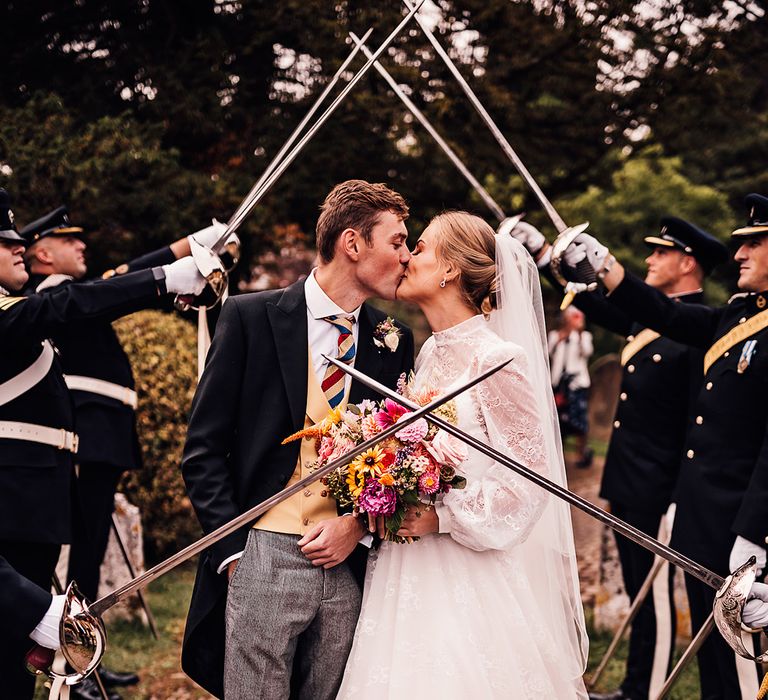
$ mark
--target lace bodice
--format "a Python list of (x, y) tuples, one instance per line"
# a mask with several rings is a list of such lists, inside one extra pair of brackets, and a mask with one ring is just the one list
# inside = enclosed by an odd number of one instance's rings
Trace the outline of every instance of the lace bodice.
[[(539, 473), (548, 474), (546, 451), (536, 403), (526, 376), (527, 359), (522, 348), (495, 335), (483, 316), (478, 315), (444, 331), (436, 332), (425, 344), (416, 362), (416, 385), (420, 388), (448, 389), (510, 357), (512, 361), (503, 369), (457, 397), (456, 404), (460, 428)], [(449, 492), (437, 505), (441, 531), (465, 546), (477, 550), (510, 548), (524, 540), (537, 520), (546, 500), (546, 493), (527, 480), (470, 447), (468, 457), (460, 469), (468, 479), (466, 488)]]

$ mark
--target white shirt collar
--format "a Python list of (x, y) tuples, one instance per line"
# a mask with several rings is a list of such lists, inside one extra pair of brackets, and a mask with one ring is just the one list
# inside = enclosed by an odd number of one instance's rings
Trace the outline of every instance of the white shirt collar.
[(351, 312), (347, 312), (337, 305), (323, 290), (317, 281), (315, 275), (316, 269), (315, 267), (305, 281), (305, 296), (308, 311), (314, 319), (319, 320), (331, 315), (339, 315), (354, 316), (356, 323), (359, 319), (361, 305)]

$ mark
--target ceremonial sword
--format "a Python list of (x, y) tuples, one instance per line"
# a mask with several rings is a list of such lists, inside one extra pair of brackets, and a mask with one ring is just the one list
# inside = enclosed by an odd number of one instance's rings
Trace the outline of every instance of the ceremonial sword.
[[(424, 23), (421, 17), (416, 13), (416, 21), (424, 34), (456, 80), (477, 112), (483, 120), (507, 157), (538, 200), (557, 230), (558, 236), (553, 245), (563, 249), (588, 227), (588, 222), (572, 227), (567, 226), (561, 217), (504, 135), (433, 33)], [(562, 283), (566, 288), (566, 294), (560, 309), (563, 309), (569, 305), (577, 292), (584, 291), (593, 291), (597, 285), (596, 275), (590, 264), (583, 265), (587, 261), (581, 261), (578, 267), (581, 279), (587, 280), (587, 284), (573, 284), (562, 278)], [(407, 8), (413, 10), (414, 6), (410, 0), (401, 0)], [(560, 282), (561, 275), (557, 266), (553, 266), (553, 272)]]
[[(482, 453), (603, 523), (648, 550), (679, 567), (715, 590), (714, 619), (724, 639), (736, 653), (747, 659), (761, 661), (768, 660), (768, 653), (756, 658), (745, 648), (741, 638), (741, 610), (755, 576), (755, 556), (725, 579), (679, 552), (649, 536), (640, 530), (602, 509), (564, 487), (555, 483), (441, 418), (432, 414), (425, 416), (427, 420)], [(419, 405), (404, 397), (356, 369), (348, 366), (334, 358), (323, 357), (362, 384), (408, 408), (417, 409)]]
[[(481, 184), (472, 174), (465, 165), (417, 106), (413, 102), (379, 61), (375, 61), (374, 66), (390, 87), (395, 94), (412, 114), (422, 125), (438, 144), (456, 167), (475, 190), (480, 197), (501, 223), (506, 217), (502, 209)], [(349, 32), (350, 37), (358, 49), (362, 49), (368, 59), (373, 55), (365, 45), (365, 37), (359, 39), (354, 32)]]
[(271, 188), (308, 142), (331, 115), (354, 87), (368, 71), (377, 59), (414, 16), (425, 0), (419, 0), (384, 41), (364, 65), (352, 78), (291, 151), (289, 151), (266, 178), (261, 187), (239, 211), (229, 222), (226, 229), (212, 247), (213, 252), (219, 251), (227, 239), (239, 226), (248, 214)]
[[(79, 612), (67, 617), (68, 604), (60, 627), (62, 631), (62, 652), (76, 672), (65, 677), (67, 685), (75, 684), (92, 672), (99, 664), (106, 648), (106, 637), (100, 617), (111, 607), (220, 540), (252, 522), (267, 511), (333, 471), (350, 463), (356, 456), (373, 447), (380, 441), (392, 435), (490, 376), (504, 367), (511, 361), (511, 357), (473, 377), (469, 381), (427, 404), (400, 418), (396, 423), (351, 449), (344, 454), (238, 516), (107, 595), (90, 604), (80, 596), (72, 582), (67, 589), (68, 599), (75, 597)], [(40, 673), (50, 668), (54, 654), (52, 650), (37, 646), (26, 655), (27, 666)], [(61, 678), (61, 674), (49, 674)]]

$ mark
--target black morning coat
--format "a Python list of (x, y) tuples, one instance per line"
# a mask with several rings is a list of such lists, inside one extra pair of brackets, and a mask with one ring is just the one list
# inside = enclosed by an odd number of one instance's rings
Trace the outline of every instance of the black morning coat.
[[(621, 387), (603, 473), (600, 496), (611, 502), (627, 508), (661, 514), (665, 512), (674, 497), (693, 402), (703, 381), (703, 352), (661, 335), (637, 351), (622, 368)], [(604, 298), (601, 292), (577, 295), (575, 303), (591, 321), (630, 340), (643, 330), (643, 326), (634, 322), (631, 318)], [(699, 291), (676, 297), (677, 303), (702, 303), (703, 296)]]
[[(14, 638), (18, 638), (28, 636), (42, 619), (49, 607), (52, 599), (51, 594), (19, 574), (4, 558), (0, 555), (0, 616), (3, 621), (3, 629), (10, 632)], [(30, 640), (29, 647), (33, 646)]]
[[(768, 533), (768, 442), (765, 437), (768, 418), (768, 332), (766, 328), (741, 341), (717, 359), (704, 376), (702, 365), (703, 384), (692, 407), (693, 418), (685, 444), (677, 493), (677, 508), (671, 545), (721, 575), (727, 575), (729, 555), (737, 534), (754, 543), (765, 546)], [(768, 293), (737, 295), (726, 306), (714, 309), (701, 305), (675, 303), (628, 273), (626, 278), (609, 296), (610, 301), (638, 321), (675, 340), (706, 350), (732, 329), (768, 308)], [(748, 340), (755, 340), (754, 352), (740, 373), (738, 366)]]
[[(165, 288), (164, 282), (156, 282), (152, 271), (146, 270), (107, 280), (67, 285), (45, 294), (23, 297), (18, 302), (8, 304), (9, 297), (0, 296), (0, 383), (7, 381), (29, 367), (41, 354), (43, 340), (58, 332), (68, 324), (94, 318), (115, 319), (151, 304)], [(71, 540), (71, 496), (73, 456), (71, 452), (32, 442), (0, 438), (0, 540), (61, 544)], [(73, 402), (63, 378), (60, 360), (55, 356), (53, 364), (44, 378), (25, 393), (0, 407), (0, 421), (18, 421), (75, 431)]]
[[(141, 457), (133, 408), (116, 399), (78, 390), (71, 391), (76, 413), (76, 431), (79, 437), (79, 447), (77, 458), (78, 463), (96, 462), (122, 469), (141, 468)], [(134, 389), (135, 385), (130, 363), (111, 324), (112, 318), (96, 317), (81, 320), (57, 327), (50, 336), (60, 355), (63, 374), (91, 377)], [(126, 272), (146, 269), (172, 263), (176, 258), (168, 246), (133, 260), (120, 268)], [(32, 275), (25, 289), (24, 294), (33, 294), (48, 275)], [(47, 287), (40, 293), (48, 294), (64, 285), (74, 284), (74, 280), (66, 280), (55, 286)], [(156, 297), (148, 305), (157, 306), (160, 299)]]
[[(188, 492), (204, 531), (210, 532), (283, 489), (295, 470), (300, 448), (299, 441), (282, 446), (281, 440), (304, 426), (307, 396), (308, 336), (304, 280), (284, 289), (234, 296), (224, 304), (203, 373), (194, 398), (183, 459), (183, 473)], [(187, 674), (214, 695), (223, 695), (224, 620), (227, 586), (227, 573), (216, 573), (223, 560), (244, 549), (249, 527), (245, 527), (210, 547), (201, 555), (187, 622), (181, 664)], [(401, 374), (412, 370), (414, 345), (411, 331), (403, 326), (401, 341), (395, 352), (375, 347), (372, 335), (377, 324), (387, 316), (365, 303), (360, 313), (355, 368), (394, 389)], [(353, 381), (349, 402), (380, 398), (375, 392)], [(365, 560), (360, 555), (358, 565), (361, 570)]]

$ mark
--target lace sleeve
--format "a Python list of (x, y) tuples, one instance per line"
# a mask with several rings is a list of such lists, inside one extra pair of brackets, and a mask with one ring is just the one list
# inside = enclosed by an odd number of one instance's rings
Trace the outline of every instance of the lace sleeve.
[[(473, 550), (508, 549), (524, 541), (543, 510), (547, 494), (542, 489), (498, 463), (492, 463), (484, 473), (469, 480), (465, 489), (449, 491), (438, 508), (441, 532), (448, 532), (454, 540)], [(527, 359), (519, 347), (506, 343), (486, 354), (478, 364), (480, 371), (505, 359), (516, 347), (519, 353), (508, 366), (478, 385), (476, 392), (481, 418), (485, 425), (491, 446), (545, 476), (548, 472), (545, 444), (536, 401), (526, 376)]]

